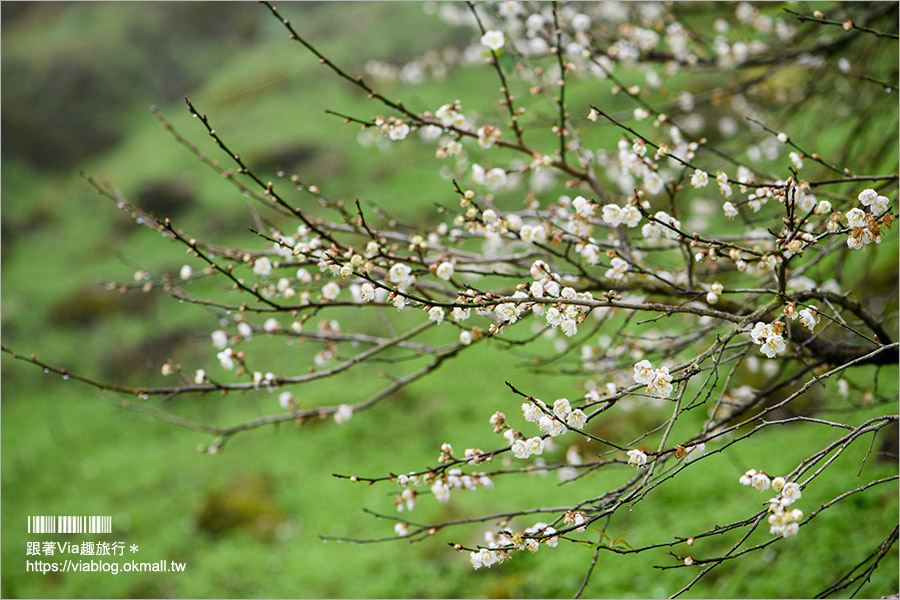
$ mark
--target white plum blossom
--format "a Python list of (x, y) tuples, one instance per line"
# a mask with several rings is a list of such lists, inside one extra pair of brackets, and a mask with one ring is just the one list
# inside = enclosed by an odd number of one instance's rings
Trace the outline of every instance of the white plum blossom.
[(705, 187), (708, 183), (709, 179), (708, 174), (704, 171), (700, 169), (696, 169), (691, 176), (691, 180), (690, 180), (692, 187), (696, 188), (700, 188)]
[(633, 228), (640, 224), (641, 218), (641, 214), (637, 207), (633, 206), (626, 206), (622, 211), (622, 222), (630, 228)]
[(410, 128), (408, 124), (402, 120), (396, 117), (390, 117), (386, 120), (382, 117), (375, 118), (375, 123), (383, 135), (393, 141), (397, 141), (405, 139), (410, 132)]
[(234, 354), (232, 348), (226, 348), (217, 354), (217, 358), (224, 369), (228, 370), (232, 370), (235, 364), (234, 361)]
[(471, 308), (454, 307), (451, 312), (451, 315), (454, 320), (458, 322), (470, 318), (471, 314)]
[(519, 439), (514, 441), (511, 445), (511, 450), (516, 457), (520, 459), (527, 459), (530, 455), (529, 449), (524, 440)]
[(859, 193), (858, 199), (864, 206), (868, 207), (870, 211), (873, 215), (882, 213), (887, 209), (890, 203), (889, 198), (879, 195), (873, 188), (868, 188)]
[(374, 285), (368, 282), (364, 283), (360, 286), (360, 299), (364, 302), (370, 302), (374, 300), (376, 295), (376, 289)]
[(635, 449), (627, 451), (627, 454), (629, 458), (628, 463), (629, 465), (633, 465), (637, 467), (641, 467), (646, 465), (648, 457), (643, 451)]
[(353, 416), (354, 410), (350, 405), (346, 404), (341, 404), (335, 412), (334, 415), (334, 419), (337, 424), (342, 424), (346, 422)]
[(499, 128), (487, 125), (480, 127), (477, 131), (479, 146), (485, 149), (491, 148), (501, 137), (501, 132)]
[(770, 533), (786, 538), (797, 534), (799, 529), (799, 522), (803, 517), (803, 512), (797, 508), (790, 511), (776, 510), (767, 518), (770, 525)]
[(444, 481), (439, 479), (431, 486), (431, 490), (436, 500), (441, 503), (444, 504), (448, 503), (450, 498), (450, 488)]
[(757, 472), (751, 477), (750, 486), (753, 487), (759, 491), (764, 491), (769, 488), (771, 482), (769, 478), (765, 473), (761, 472)]
[(655, 223), (647, 223), (642, 226), (641, 232), (642, 236), (645, 240), (651, 241), (656, 240), (662, 235), (662, 231), (660, 227)]
[(552, 437), (558, 436), (566, 432), (567, 430), (564, 424), (559, 420), (547, 415), (542, 415), (538, 424), (541, 431), (548, 434)]
[(820, 215), (830, 214), (832, 211), (832, 207), (831, 203), (827, 200), (821, 200), (818, 204), (814, 211), (815, 214)]
[(517, 319), (518, 315), (517, 308), (514, 303), (501, 303), (494, 307), (494, 313), (498, 318), (502, 322), (514, 323)]
[(543, 414), (540, 408), (531, 402), (524, 402), (521, 407), (523, 412), (524, 417), (526, 421), (534, 423), (538, 423)]
[(648, 385), (646, 391), (648, 395), (661, 398), (668, 398), (674, 389), (671, 383), (672, 377), (667, 367), (662, 367), (658, 369), (654, 369), (649, 361), (644, 359), (634, 365), (633, 377), (636, 383)]
[(783, 353), (786, 349), (786, 344), (781, 334), (783, 325), (779, 322), (768, 324), (758, 321), (750, 333), (752, 341), (761, 346), (760, 351), (769, 358), (773, 358), (777, 355)]
[(716, 180), (719, 187), (721, 193), (724, 198), (729, 198), (733, 195), (733, 191), (728, 179), (728, 175), (724, 171), (719, 171), (716, 175)]
[(254, 273), (261, 276), (267, 276), (271, 273), (272, 269), (272, 262), (266, 257), (264, 256), (259, 258), (254, 262), (253, 267)]
[(753, 478), (758, 472), (754, 469), (750, 469), (743, 474), (740, 478), (739, 481), (742, 485), (746, 486), (750, 486)]
[[(586, 530), (587, 524), (584, 512), (574, 512), (570, 511), (565, 514), (563, 523), (567, 526), (577, 526), (576, 532), (582, 532)], [(632, 451), (636, 453), (640, 451)]]
[(571, 406), (569, 400), (566, 398), (559, 398), (554, 402), (553, 407), (553, 413), (561, 419), (565, 419), (567, 415), (572, 411)]
[(683, 459), (687, 462), (691, 462), (701, 457), (705, 452), (706, 447), (704, 443), (700, 443), (689, 447), (686, 449), (686, 453)]
[(560, 324), (560, 328), (568, 338), (574, 336), (577, 332), (577, 324), (576, 320), (572, 318), (567, 317), (562, 320)]
[(622, 208), (615, 204), (608, 204), (603, 206), (602, 211), (602, 217), (605, 222), (614, 227), (618, 226), (624, 222), (624, 216)]
[(340, 287), (336, 283), (332, 281), (325, 284), (322, 289), (322, 296), (329, 300), (333, 300), (337, 298), (340, 292)]
[(644, 359), (634, 365), (634, 381), (639, 384), (648, 384), (652, 382), (655, 373), (649, 360)]
[(655, 171), (651, 171), (644, 176), (643, 183), (643, 189), (649, 194), (654, 196), (660, 194), (663, 190), (665, 186), (665, 181), (661, 175)]
[(545, 317), (547, 324), (553, 327), (559, 326), (562, 320), (562, 316), (559, 310), (554, 306), (552, 306), (546, 310)]
[(582, 410), (578, 409), (573, 409), (568, 415), (565, 419), (567, 425), (573, 428), (578, 429), (583, 429), (586, 424), (587, 416)]
[(179, 276), (182, 280), (186, 280), (191, 278), (193, 274), (193, 271), (190, 265), (183, 265), (180, 270)]
[(660, 228), (662, 235), (669, 239), (679, 239), (680, 235), (677, 231), (673, 231), (670, 227), (676, 229), (680, 230), (682, 225), (680, 221), (676, 219), (664, 211), (658, 211), (654, 216), (655, 219), (669, 226), (669, 227), (661, 227)]
[(394, 284), (402, 291), (414, 283), (415, 277), (411, 275), (411, 268), (407, 265), (403, 263), (395, 263), (389, 270), (389, 280)]
[(537, 436), (530, 438), (525, 442), (529, 452), (532, 455), (539, 455), (543, 453), (544, 447), (544, 442), (542, 438)]
[(799, 311), (799, 320), (805, 327), (813, 332), (820, 319), (816, 307), (812, 305)]
[(662, 398), (669, 398), (673, 391), (673, 386), (671, 383), (672, 377), (669, 373), (667, 367), (661, 367), (656, 370), (653, 381), (647, 387), (647, 393), (652, 396)]
[(773, 358), (778, 354), (784, 353), (786, 345), (782, 336), (778, 335), (774, 335), (766, 338), (765, 342), (764, 342), (759, 350), (769, 358)]
[(572, 205), (578, 215), (586, 219), (592, 217), (596, 206), (590, 201), (581, 196), (577, 196), (572, 202)]
[(802, 495), (799, 485), (795, 482), (785, 483), (781, 491), (781, 502), (782, 506), (787, 506), (800, 499)]
[(624, 260), (618, 257), (614, 257), (611, 261), (611, 268), (606, 271), (605, 276), (610, 279), (616, 282), (623, 282), (627, 279), (627, 275), (630, 269), (630, 265)]
[(492, 30), (488, 30), (481, 38), (481, 44), (493, 51), (501, 50), (505, 42), (504, 34), (500, 31)]
[(723, 211), (726, 217), (730, 219), (738, 216), (739, 212), (736, 206), (731, 202), (725, 202), (723, 205)]
[(212, 342), (214, 346), (219, 349), (223, 349), (227, 346), (228, 342), (228, 336), (226, 332), (222, 330), (215, 330), (211, 335)]
[(428, 314), (429, 321), (440, 324), (442, 322), (444, 317), (444, 309), (438, 306), (434, 306), (429, 309)]
[(454, 265), (449, 262), (442, 262), (436, 267), (435, 272), (436, 276), (444, 280), (449, 280), (452, 276), (454, 272)]
[[(594, 265), (599, 262), (600, 252), (600, 248), (594, 244), (581, 244), (578, 250), (579, 254), (590, 264)], [(539, 282), (533, 282), (539, 285)]]

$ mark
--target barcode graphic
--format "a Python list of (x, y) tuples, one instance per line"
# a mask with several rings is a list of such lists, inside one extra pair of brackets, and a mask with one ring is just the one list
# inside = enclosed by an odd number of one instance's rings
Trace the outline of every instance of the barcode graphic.
[(112, 527), (111, 516), (28, 516), (28, 533), (49, 534), (72, 534), (95, 533), (112, 533)]

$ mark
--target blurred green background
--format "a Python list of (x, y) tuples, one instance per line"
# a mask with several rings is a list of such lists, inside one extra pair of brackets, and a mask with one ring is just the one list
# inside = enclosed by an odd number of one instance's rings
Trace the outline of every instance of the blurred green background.
[[(107, 292), (97, 281), (130, 281), (135, 268), (176, 274), (183, 263), (201, 266), (158, 235), (136, 225), (78, 176), (78, 170), (109, 180), (137, 205), (172, 217), (178, 226), (212, 243), (262, 249), (246, 199), (177, 144), (146, 109), (156, 104), (179, 131), (217, 159), (222, 157), (183, 105), (187, 94), (231, 145), (268, 178), (282, 168), (318, 185), (331, 199), (368, 199), (411, 220), (437, 222), (433, 203), (453, 204), (453, 191), (428, 160), (434, 148), (412, 141), (383, 150), (357, 143), (358, 129), (322, 112), (327, 108), (363, 117), (384, 113), (296, 45), (262, 5), (243, 3), (28, 3), (2, 3), (2, 332), (4, 345), (85, 374), (125, 384), (161, 382), (160, 365), (171, 357), (191, 370), (213, 362), (208, 336), (217, 321), (207, 310), (157, 294)], [(407, 471), (435, 462), (441, 442), (486, 449), (497, 441), (486, 421), (497, 408), (516, 418), (519, 404), (502, 380), (551, 395), (556, 378), (531, 372), (519, 355), (482, 344), (395, 397), (343, 425), (264, 428), (238, 435), (216, 456), (195, 451), (212, 439), (108, 402), (108, 396), (2, 355), (2, 597), (568, 597), (577, 589), (592, 553), (569, 544), (477, 573), (447, 542), (478, 543), (485, 526), (445, 531), (424, 542), (357, 546), (320, 542), (320, 535), (375, 537), (393, 535), (392, 522), (375, 520), (360, 508), (391, 513), (393, 488), (356, 485), (330, 477), (331, 473), (370, 475)], [(830, 510), (796, 537), (747, 558), (734, 572), (723, 566), (691, 591), (690, 597), (804, 597), (870, 553), (897, 520), (896, 484), (848, 500), (865, 519), (849, 520)], [(764, 464), (789, 471), (807, 446), (818, 447), (838, 434), (800, 428), (788, 449), (772, 431), (681, 474), (682, 486), (663, 486), (655, 500), (617, 518), (614, 527), (635, 545), (695, 532), (755, 512), (761, 497), (726, 493), (745, 469)], [(354, 74), (372, 59), (400, 67), (431, 49), (464, 48), (474, 39), (469, 29), (448, 26), (417, 3), (305, 3), (280, 6), (298, 30)], [(85, 537), (140, 545), (137, 561), (185, 561), (185, 574), (26, 574), (27, 515), (111, 514), (115, 535)], [(625, 480), (630, 472), (623, 469), (560, 487), (555, 476), (497, 480), (494, 492), (456, 493), (448, 507), (422, 497), (412, 517), (427, 522), (534, 506), (561, 506)], [(662, 550), (635, 557), (603, 553), (586, 597), (663, 597), (688, 582), (693, 573), (649, 568), (672, 561)], [(497, 86), (490, 68), (451, 69), (443, 79), (416, 86), (383, 80), (378, 89), (431, 111), (454, 98), (489, 115), (497, 108), (482, 92)], [(265, 394), (178, 400), (174, 412), (203, 422), (234, 423), (278, 410), (276, 396)], [(357, 400), (375, 384), (339, 377), (297, 392), (310, 406)], [(860, 595), (897, 592), (896, 548)], [(803, 496), (809, 508), (847, 489), (838, 477), (824, 477)], [(842, 456), (834, 471), (853, 477), (866, 450), (865, 444)], [(865, 481), (896, 472), (896, 463), (870, 460), (864, 470)], [(647, 423), (623, 417), (607, 425), (624, 439)], [(878, 375), (870, 368), (855, 373), (855, 386), (868, 387)], [(260, 354), (277, 362), (280, 350), (260, 339)], [(878, 398), (891, 398), (897, 384), (882, 380)], [(193, 291), (215, 290), (217, 283), (200, 282)], [(896, 260), (887, 253), (883, 267), (896, 272)], [(44, 536), (40, 540), (69, 541), (70, 536)], [(854, 420), (880, 413), (877, 405)], [(696, 552), (715, 552), (722, 540)], [(609, 92), (605, 81), (590, 93)]]

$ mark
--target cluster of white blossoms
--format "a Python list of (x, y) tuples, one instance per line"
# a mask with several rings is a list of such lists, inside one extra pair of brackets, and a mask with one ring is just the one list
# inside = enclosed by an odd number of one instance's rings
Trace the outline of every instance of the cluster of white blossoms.
[[(583, 429), (586, 423), (587, 418), (584, 412), (580, 409), (572, 408), (568, 399), (564, 398), (559, 398), (554, 402), (553, 409), (553, 415), (557, 418), (559, 423), (565, 422), (569, 427), (577, 429)], [(551, 420), (546, 414), (539, 420), (539, 426), (541, 430), (553, 436), (564, 433), (564, 427), (561, 432), (559, 428), (551, 424)]]
[(614, 227), (624, 224), (629, 228), (633, 228), (640, 224), (641, 218), (641, 214), (637, 207), (630, 205), (623, 208), (615, 204), (605, 204), (602, 210), (602, 217), (605, 222)]
[(757, 322), (753, 329), (749, 332), (753, 342), (760, 346), (760, 351), (769, 358), (773, 358), (777, 355), (783, 353), (787, 347), (786, 343), (782, 335), (784, 324), (778, 321), (768, 324), (761, 322)]
[(461, 469), (449, 469), (443, 477), (436, 479), (430, 488), (433, 495), (438, 502), (444, 504), (448, 503), (450, 498), (450, 492), (453, 490), (461, 490), (476, 491), (478, 483), (488, 489), (492, 489), (493, 485), (493, 481), (488, 477), (481, 475), (472, 475), (464, 474)]
[(375, 118), (375, 124), (384, 136), (393, 141), (404, 140), (408, 135), (410, 131), (410, 127), (405, 121), (393, 116), (386, 119), (381, 116)]
[(477, 570), (483, 567), (489, 568), (495, 564), (505, 562), (511, 558), (508, 550), (496, 548), (482, 548), (478, 551), (470, 552), (470, 561), (473, 568)]
[(736, 206), (730, 201), (726, 201), (722, 206), (724, 214), (727, 218), (732, 219), (738, 216), (739, 212)]
[(233, 370), (235, 365), (234, 359), (236, 355), (232, 348), (228, 347), (223, 350), (217, 354), (217, 358), (224, 369), (229, 370)]
[(770, 533), (784, 537), (794, 536), (798, 532), (799, 524), (803, 517), (803, 513), (800, 509), (785, 510), (802, 497), (799, 484), (795, 482), (787, 482), (784, 477), (777, 477), (770, 479), (765, 472), (751, 469), (741, 476), (739, 481), (742, 485), (753, 487), (761, 492), (771, 488), (778, 494), (768, 501)]
[[(451, 490), (463, 490), (474, 491), (480, 486), (488, 490), (493, 489), (494, 484), (492, 479), (484, 473), (475, 473), (465, 474), (460, 468), (452, 468), (441, 474), (430, 473), (420, 474), (413, 473), (397, 476), (397, 483), (402, 489), (401, 493), (396, 496), (394, 504), (399, 512), (413, 511), (419, 492), (414, 488), (421, 487), (427, 487), (438, 502), (444, 504), (449, 503)], [(468, 449), (465, 454), (469, 455), (480, 454), (480, 450)], [(442, 456), (448, 449), (452, 454), (452, 448), (448, 448), (449, 444), (443, 444), (442, 449)]]
[(628, 460), (628, 465), (633, 465), (637, 467), (642, 467), (646, 465), (648, 458), (645, 452), (637, 449), (632, 449), (627, 452)]
[(481, 148), (488, 149), (501, 139), (501, 132), (499, 128), (492, 126), (486, 125), (481, 127), (477, 130), (478, 144)]
[(718, 171), (716, 175), (716, 179), (721, 195), (726, 198), (730, 198), (732, 196), (733, 192), (732, 188), (728, 180), (728, 174), (722, 171)]
[(628, 262), (619, 257), (613, 257), (610, 262), (611, 266), (605, 273), (605, 277), (617, 283), (622, 283), (626, 281), (630, 270), (630, 266)]
[(786, 304), (783, 310), (784, 315), (793, 320), (799, 320), (802, 325), (812, 333), (820, 320), (820, 315), (818, 309), (815, 305), (810, 305), (798, 311), (796, 309), (796, 303), (791, 302)]
[[(588, 416), (580, 409), (571, 407), (569, 400), (565, 398), (555, 400), (552, 411), (542, 401), (536, 399), (532, 402), (523, 402), (522, 407), (523, 414), (526, 421), (537, 424), (540, 430), (551, 437), (556, 437), (563, 434), (570, 428), (581, 430), (586, 424)], [(504, 432), (504, 436), (510, 441), (513, 452), (519, 458), (527, 458), (531, 455), (542, 453), (544, 446), (543, 439), (538, 436), (527, 440), (517, 439), (521, 434), (510, 429)]]
[(334, 415), (334, 419), (337, 424), (342, 424), (348, 421), (352, 418), (354, 412), (353, 408), (349, 405), (345, 404), (341, 404), (335, 412)]
[(522, 459), (526, 459), (533, 455), (538, 455), (542, 454), (544, 447), (544, 443), (541, 437), (536, 436), (528, 439), (516, 439), (511, 445), (511, 449), (516, 458)]
[(653, 221), (642, 226), (642, 236), (648, 240), (655, 240), (664, 237), (668, 239), (680, 239), (680, 234), (676, 231), (681, 229), (681, 222), (664, 211), (658, 211), (653, 217), (661, 223), (669, 225), (669, 228)]
[(511, 551), (527, 551), (533, 553), (537, 552), (541, 543), (549, 547), (556, 547), (558, 543), (558, 533), (556, 529), (543, 522), (539, 522), (520, 532), (501, 531), (496, 533), (489, 531), (485, 533), (484, 539), (487, 546), (476, 551), (470, 552), (470, 561), (473, 568), (477, 570), (483, 567), (489, 568), (495, 564), (501, 563), (511, 559)]
[(646, 392), (649, 396), (660, 398), (669, 398), (673, 392), (672, 377), (669, 371), (668, 367), (653, 368), (649, 360), (644, 359), (634, 365), (633, 379), (636, 383), (647, 385)]
[[(520, 315), (526, 307), (530, 307), (533, 313), (537, 315), (544, 314), (547, 324), (554, 328), (559, 327), (569, 338), (577, 333), (577, 326), (586, 316), (590, 312), (590, 308), (582, 305), (561, 302), (545, 308), (542, 304), (530, 305), (526, 303), (510, 304), (510, 306), (498, 305), (497, 310), (504, 306), (504, 311), (497, 314), (503, 321), (510, 322), (515, 320), (511, 317)], [(558, 298), (562, 300), (579, 300), (588, 301), (593, 300), (593, 296), (588, 292), (578, 292), (570, 287), (561, 287), (559, 282), (560, 276), (551, 272), (546, 263), (542, 261), (536, 261), (532, 266), (530, 271), (534, 281), (527, 286), (528, 292), (519, 291), (512, 295), (516, 298), (538, 298)]]
[(709, 291), (706, 297), (707, 303), (712, 304), (717, 304), (719, 297), (724, 291), (724, 286), (717, 281), (709, 285)]
[(690, 182), (693, 188), (704, 188), (708, 184), (709, 178), (708, 174), (704, 171), (700, 169), (696, 169), (691, 176)]
[[(847, 211), (844, 216), (847, 220), (850, 234), (847, 240), (847, 246), (852, 249), (860, 249), (872, 243), (881, 244), (881, 235), (880, 224), (876, 217), (888, 210), (890, 203), (889, 198), (878, 194), (874, 189), (868, 188), (859, 193), (858, 200), (869, 209), (869, 213), (855, 207)], [(883, 223), (890, 225), (889, 214), (881, 218)]]
[[(277, 306), (284, 322), (245, 310), (229, 312), (211, 339), (222, 367), (272, 392), (283, 411), (296, 411), (301, 404), (291, 393), (277, 388), (293, 379), (247, 368), (242, 345), (253, 336), (264, 344), (283, 335), (287, 344), (324, 340), (326, 349), (315, 355), (316, 366), (377, 339), (370, 331), (338, 335), (337, 322), (315, 334), (302, 330), (310, 315), (297, 307), (347, 314), (333, 305), (349, 296), (357, 303), (393, 303), (396, 321), (381, 316), (394, 342), (427, 356), (427, 346), (396, 335), (407, 321), (425, 320), (442, 358), (448, 338), (454, 351), (532, 317), (533, 339), (550, 338), (560, 355), (582, 353), (581, 372), (616, 380), (582, 381), (572, 389), (588, 390), (574, 408), (566, 397), (549, 404), (531, 398), (522, 405), (526, 434), (508, 425), (503, 412), (489, 418), (500, 449), (486, 453), (475, 447), (455, 456), (450, 444), (442, 444), (438, 462), (443, 466), (396, 477), (398, 511), (412, 511), (419, 496), (428, 494), (445, 506), (458, 490), (492, 489), (493, 481), (484, 473), (468, 472), (498, 453), (506, 466), (532, 458), (528, 469), (544, 474), (557, 467), (561, 480), (574, 479), (602, 464), (582, 465), (579, 447), (571, 445), (566, 453), (566, 465), (547, 465), (569, 429), (577, 433), (564, 440), (582, 438), (590, 412), (629, 412), (640, 402), (656, 407), (678, 393), (668, 366), (655, 368), (645, 355), (662, 364), (675, 365), (691, 349), (671, 341), (687, 330), (698, 342), (716, 337), (728, 325), (703, 314), (715, 314), (693, 301), (699, 281), (707, 304), (735, 313), (736, 308), (720, 299), (725, 288), (716, 276), (732, 286), (731, 292), (768, 286), (773, 271), (823, 238), (827, 242), (847, 233), (847, 245), (855, 250), (881, 241), (881, 226), (890, 226), (891, 200), (870, 188), (858, 193), (859, 206), (842, 213), (810, 192), (811, 185), (761, 176), (761, 188), (749, 167), (739, 166), (735, 176), (718, 169), (705, 146), (710, 111), (693, 112), (695, 99), (688, 91), (672, 94), (670, 77), (700, 59), (691, 53), (691, 30), (660, 15), (647, 17), (643, 28), (602, 12), (663, 11), (663, 3), (582, 3), (571, 10), (592, 12), (594, 22), (605, 29), (591, 30), (592, 17), (535, 3), (501, 2), (499, 9), (505, 31), (478, 32), (467, 61), (494, 60), (494, 52), (523, 58), (553, 52), (563, 65), (528, 66), (529, 60), (517, 61), (514, 71), (529, 75), (532, 96), (550, 95), (560, 81), (585, 75), (614, 79), (613, 69), (631, 65), (647, 52), (670, 53), (676, 60), (654, 61), (641, 74), (650, 90), (624, 76), (630, 97), (642, 104), (631, 112), (644, 138), (621, 139), (615, 148), (599, 148), (575, 120), (558, 133), (562, 150), (555, 143), (524, 158), (503, 159), (507, 151), (526, 149), (517, 125), (541, 123), (540, 116), (523, 117), (527, 102), (507, 96), (505, 108), (510, 108), (511, 123), (491, 111), (464, 113), (458, 99), (420, 117), (403, 109), (401, 117), (374, 117), (373, 138), (389, 147), (415, 130), (423, 140), (435, 142), (441, 172), (461, 194), (458, 211), (442, 206), (452, 192), (428, 199), (440, 204), (443, 222), (432, 231), (400, 225), (376, 209), (373, 233), (363, 219), (298, 227), (296, 233), (270, 232), (275, 244), (262, 251), (249, 251), (239, 259), (258, 279), (246, 287), (259, 298), (292, 300)], [(508, 561), (514, 553), (558, 546), (558, 531), (546, 523), (485, 534), (485, 546), (468, 553), (474, 570)], [(801, 497), (800, 484), (750, 469), (740, 478), (741, 485), (775, 491), (768, 503), (770, 533), (781, 537), (795, 536), (804, 514), (792, 504)], [(814, 333), (821, 317), (818, 307), (792, 304), (772, 323), (759, 322), (744, 330), (768, 359), (787, 352), (785, 327), (792, 319)], [(674, 329), (653, 317), (660, 330), (639, 334), (620, 313), (636, 308), (664, 314), (659, 295), (686, 309)], [(708, 429), (724, 422), (759, 393), (746, 385), (727, 389), (715, 407), (710, 406)], [(711, 46), (720, 65), (742, 63), (760, 51), (762, 42), (730, 43), (721, 34)], [(792, 151), (785, 162), (787, 133), (745, 151), (755, 163), (754, 151), (772, 161), (802, 169), (804, 156)], [(621, 288), (627, 281), (634, 296), (591, 310), (600, 275)], [(661, 454), (645, 446), (619, 452), (618, 463), (651, 470)], [(753, 115), (752, 97), (738, 93), (711, 113), (733, 113), (738, 118)], [(681, 107), (673, 119), (649, 108), (654, 90), (667, 86), (669, 98)], [(573, 510), (550, 522), (583, 532), (594, 518)], [(589, 316), (597, 317), (602, 336), (595, 346), (574, 338)], [(755, 352), (744, 360), (748, 372), (774, 375), (783, 361), (763, 361)], [(676, 447), (675, 457), (688, 463), (705, 455), (705, 443)], [(717, 357), (704, 353), (714, 370), (749, 345), (726, 345)], [(772, 235), (764, 219), (782, 209), (796, 218), (796, 231), (790, 218)], [(354, 404), (341, 404), (326, 409), (338, 425), (354, 417)], [(607, 30), (624, 39), (610, 42), (603, 57), (590, 48)], [(740, 21), (757, 22), (761, 17), (749, 3), (738, 7)], [(670, 258), (685, 249), (699, 265), (686, 267)], [(684, 394), (695, 369), (676, 370)], [(490, 321), (489, 327), (463, 328), (463, 320)], [(516, 139), (502, 140), (500, 128), (512, 124)], [(397, 536), (407, 536), (414, 525), (396, 522)], [(202, 368), (193, 377), (198, 386), (211, 380)], [(348, 361), (371, 366), (368, 351)], [(181, 281), (194, 279), (189, 265), (180, 268)], [(164, 376), (180, 371), (173, 363), (163, 365)], [(596, 122), (602, 113), (592, 107), (586, 120)], [(641, 470), (631, 479), (640, 493)], [(726, 222), (724, 218), (751, 217), (740, 223)], [(807, 289), (827, 289), (810, 279)], [(743, 138), (733, 138), (730, 147), (738, 148)], [(365, 305), (366, 316), (381, 306)], [(618, 315), (611, 324), (602, 320), (609, 314)], [(620, 366), (634, 363), (632, 375)], [(760, 163), (760, 173), (775, 170)]]
[(433, 114), (441, 123), (445, 127), (465, 128), (468, 125), (466, 119), (462, 113), (462, 106), (458, 100), (451, 104), (444, 104)]
[(472, 178), (475, 183), (485, 186), (492, 190), (500, 190), (507, 186), (509, 180), (505, 170), (498, 167), (487, 169), (476, 163), (471, 166)]
[(867, 188), (858, 194), (858, 199), (863, 205), (867, 207), (872, 215), (879, 215), (889, 208), (890, 202), (889, 198), (878, 194), (873, 188)]

